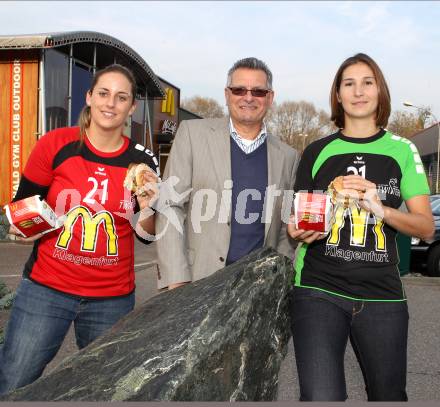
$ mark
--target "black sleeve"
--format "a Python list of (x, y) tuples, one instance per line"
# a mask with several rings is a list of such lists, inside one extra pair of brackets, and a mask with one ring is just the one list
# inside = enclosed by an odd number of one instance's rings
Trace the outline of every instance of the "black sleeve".
[[(159, 175), (159, 164), (157, 159), (155, 155), (149, 150), (145, 149), (145, 150), (141, 152), (138, 150), (135, 151), (136, 155), (136, 159), (133, 161), (138, 163), (142, 162), (148, 165), (152, 169)], [(138, 235), (135, 230), (135, 235), (137, 239), (141, 242), (145, 244), (149, 244), (152, 242), (149, 240), (147, 240)], [(140, 208), (136, 198), (135, 201), (134, 213), (138, 213), (140, 210)]]
[(139, 241), (146, 245), (150, 244), (151, 242), (152, 244), (152, 241), (144, 239), (136, 233), (135, 232), (135, 236), (137, 239)]
[(43, 186), (33, 182), (29, 180), (22, 174), (20, 181), (18, 189), (16, 194), (12, 202), (14, 202), (35, 195), (40, 195), (42, 199), (46, 198), (49, 188), (48, 186)]
[(294, 187), (295, 192), (303, 191), (307, 191), (312, 192), (313, 188), (313, 184), (312, 171), (314, 159), (314, 155), (309, 145), (304, 151), (301, 157), (300, 161), (298, 165)]
[[(145, 239), (138, 235), (134, 229), (134, 231), (135, 237), (141, 242), (144, 244), (149, 244), (152, 242), (150, 241)], [(138, 213), (140, 210), (140, 208), (137, 200), (135, 197), (135, 204), (134, 213)]]
[(317, 186), (313, 175), (313, 168), (321, 153), (327, 145), (337, 138), (339, 133), (335, 133), (325, 137), (314, 141), (306, 147), (301, 157), (297, 170), (296, 181), (294, 187), (295, 192), (304, 191), (313, 192)]

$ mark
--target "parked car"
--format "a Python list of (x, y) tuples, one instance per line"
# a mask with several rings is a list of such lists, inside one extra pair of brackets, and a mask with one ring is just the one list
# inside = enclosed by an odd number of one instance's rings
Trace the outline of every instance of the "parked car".
[(433, 240), (429, 242), (426, 242), (418, 238), (411, 238), (411, 254), (412, 260), (422, 264), (426, 269), (422, 270), (429, 276), (436, 277), (440, 277), (440, 200), (431, 200), (431, 206), (435, 224), (435, 232)]
[(433, 194), (432, 196), (431, 194), (429, 198), (431, 203), (433, 203), (433, 202), (438, 200), (439, 198), (440, 200), (440, 194)]

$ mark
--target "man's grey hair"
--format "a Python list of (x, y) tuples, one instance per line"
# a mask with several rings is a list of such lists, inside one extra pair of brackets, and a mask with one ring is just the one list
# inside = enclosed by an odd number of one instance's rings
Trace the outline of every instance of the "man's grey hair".
[(266, 74), (267, 78), (267, 88), (272, 90), (272, 77), (273, 79), (272, 73), (266, 64), (262, 61), (254, 57), (249, 57), (237, 61), (229, 70), (227, 76), (227, 82), (226, 87), (230, 86), (232, 81), (232, 76), (235, 71), (240, 68), (245, 68), (255, 70), (261, 70)]

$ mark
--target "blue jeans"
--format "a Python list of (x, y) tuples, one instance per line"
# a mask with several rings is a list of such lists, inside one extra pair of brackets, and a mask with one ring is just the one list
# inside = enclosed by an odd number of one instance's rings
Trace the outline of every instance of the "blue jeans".
[(355, 301), (336, 296), (314, 289), (296, 287), (291, 291), (290, 302), (291, 326), (299, 380), (301, 401), (343, 401), (347, 399), (347, 395), (344, 368), (344, 355), (349, 338), (362, 371), (369, 401), (407, 401), (406, 386), (408, 320), (408, 311), (406, 302), (379, 302)]
[(133, 309), (135, 300), (134, 293), (126, 297), (118, 297), (113, 299), (91, 300), (75, 298), (34, 283), (27, 279), (23, 279), (19, 285), (6, 329), (5, 341), (0, 350), (0, 395), (35, 381), (42, 373), (47, 364), (53, 359), (62, 344), (72, 322), (74, 323), (76, 342), (80, 349), (86, 346)]

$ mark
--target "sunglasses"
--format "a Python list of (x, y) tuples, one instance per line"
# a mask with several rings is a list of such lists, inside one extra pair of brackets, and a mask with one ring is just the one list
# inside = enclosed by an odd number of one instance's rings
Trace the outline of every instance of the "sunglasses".
[(244, 87), (228, 87), (232, 94), (236, 96), (245, 96), (249, 91), (253, 97), (265, 97), (272, 90), (264, 89), (248, 89)]

